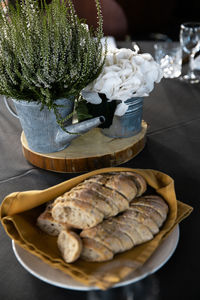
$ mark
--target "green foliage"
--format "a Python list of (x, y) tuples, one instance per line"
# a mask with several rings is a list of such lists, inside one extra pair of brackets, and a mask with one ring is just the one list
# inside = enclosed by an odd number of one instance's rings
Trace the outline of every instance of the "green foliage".
[[(86, 100), (82, 98), (80, 102), (79, 100), (76, 105), (76, 109), (77, 117), (78, 121), (81, 121), (89, 119), (93, 117), (91, 114), (89, 114)], [(99, 116), (101, 115), (96, 115)]]
[(100, 128), (106, 128), (110, 127), (112, 123), (115, 110), (117, 105), (116, 101), (114, 101), (108, 102), (108, 100), (105, 95), (106, 94), (99, 94), (100, 98), (101, 96), (102, 102), (99, 104), (92, 104), (83, 99), (82, 101), (78, 103), (76, 110), (78, 119), (80, 121), (93, 117), (104, 116), (105, 120), (106, 121), (102, 123), (104, 124), (99, 125)]
[(29, 101), (36, 101), (45, 105), (50, 109), (56, 110), (54, 101), (59, 98), (77, 97), (82, 89), (95, 79), (97, 78), (102, 69), (104, 62), (102, 51), (101, 39), (103, 35), (101, 8), (100, 10), (99, 0), (96, 0), (98, 26), (96, 31), (88, 30), (87, 26), (78, 18), (75, 11), (71, 0), (59, 1), (61, 0), (53, 0), (48, 6), (44, 0), (40, 7), (39, 0), (23, 0), (16, 3), (16, 7), (9, 6), (7, 16), (1, 8), (0, 19), (0, 94), (17, 99), (21, 99)]

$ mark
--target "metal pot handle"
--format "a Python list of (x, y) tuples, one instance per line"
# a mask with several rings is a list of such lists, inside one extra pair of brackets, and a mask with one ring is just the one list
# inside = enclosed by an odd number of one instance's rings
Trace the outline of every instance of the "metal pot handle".
[(4, 102), (8, 110), (14, 117), (19, 118), (19, 117), (13, 110), (8, 103), (8, 101), (6, 97), (6, 96), (3, 97), (4, 101)]

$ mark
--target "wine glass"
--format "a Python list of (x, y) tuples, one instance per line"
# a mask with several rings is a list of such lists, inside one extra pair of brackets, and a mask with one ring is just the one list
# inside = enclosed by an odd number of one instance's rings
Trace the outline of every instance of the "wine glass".
[(189, 54), (189, 66), (188, 73), (180, 78), (184, 80), (191, 83), (196, 83), (200, 82), (200, 78), (196, 76), (193, 70), (193, 62), (195, 55), (200, 49), (200, 22), (189, 22), (181, 24), (180, 33), (180, 42), (182, 49), (185, 53)]

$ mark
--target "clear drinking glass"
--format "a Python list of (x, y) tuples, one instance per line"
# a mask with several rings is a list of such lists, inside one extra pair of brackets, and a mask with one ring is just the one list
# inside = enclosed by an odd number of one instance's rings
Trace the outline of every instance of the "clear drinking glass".
[(180, 42), (182, 49), (185, 53), (189, 54), (189, 66), (188, 73), (180, 78), (184, 80), (191, 83), (196, 83), (200, 82), (200, 78), (197, 76), (195, 74), (192, 67), (194, 58), (196, 53), (200, 50), (200, 23), (196, 22), (189, 22), (181, 24), (180, 33)]
[(160, 65), (163, 71), (163, 76), (166, 78), (176, 78), (180, 76), (181, 74), (182, 60), (182, 56), (181, 49), (179, 43), (167, 42), (159, 42), (155, 44), (154, 43), (155, 58), (156, 62)]

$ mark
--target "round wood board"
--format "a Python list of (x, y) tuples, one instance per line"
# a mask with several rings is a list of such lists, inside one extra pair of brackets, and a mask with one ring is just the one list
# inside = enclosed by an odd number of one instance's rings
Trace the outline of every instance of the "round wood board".
[(22, 148), (25, 158), (33, 165), (43, 169), (58, 172), (68, 173), (77, 172), (86, 172), (101, 168), (116, 166), (126, 162), (136, 156), (144, 148), (146, 141), (146, 137), (147, 125), (145, 121), (142, 121), (142, 129), (137, 135), (127, 138), (110, 138), (102, 134), (100, 128), (95, 128), (73, 140), (67, 148), (61, 151), (47, 154), (35, 152), (29, 148), (23, 131), (21, 137)]

